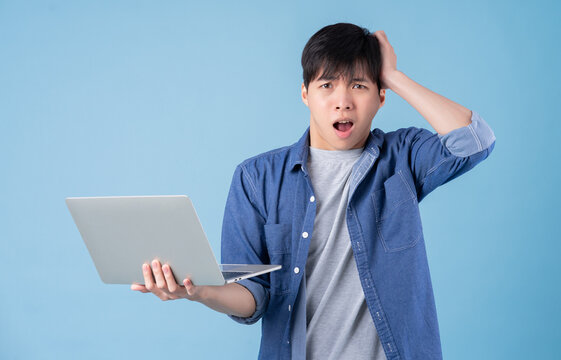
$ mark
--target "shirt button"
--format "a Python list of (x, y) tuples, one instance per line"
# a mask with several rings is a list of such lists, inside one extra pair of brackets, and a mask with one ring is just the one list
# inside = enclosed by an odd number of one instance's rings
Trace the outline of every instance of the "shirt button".
[(288, 310), (290, 313), (291, 309), (291, 305), (288, 305)]
[(310, 202), (314, 202), (315, 201), (315, 197), (313, 196), (310, 197)]
[(308, 238), (308, 233), (307, 232), (303, 232), (302, 235), (303, 238)]
[(294, 269), (294, 273), (297, 274), (298, 274), (300, 270), (299, 271), (299, 267), (295, 267)]

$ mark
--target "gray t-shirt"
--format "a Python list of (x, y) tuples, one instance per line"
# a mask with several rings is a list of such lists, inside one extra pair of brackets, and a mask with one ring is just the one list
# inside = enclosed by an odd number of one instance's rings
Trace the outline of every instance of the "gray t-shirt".
[(306, 279), (306, 319), (307, 323), (306, 346), (306, 359), (368, 359), (385, 360), (386, 357), (376, 331), (374, 323), (367, 308), (350, 242), (346, 221), (346, 210), (353, 164), (359, 159), (363, 149), (354, 149), (342, 151), (323, 150), (310, 147), (308, 162), (308, 168), (317, 203), (314, 227), (305, 271)]

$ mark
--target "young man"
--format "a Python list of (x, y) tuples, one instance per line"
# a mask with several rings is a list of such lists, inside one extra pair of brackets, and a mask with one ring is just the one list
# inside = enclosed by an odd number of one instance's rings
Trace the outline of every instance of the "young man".
[[(442, 359), (437, 318), (422, 230), (418, 202), (437, 187), (464, 173), (486, 158), (493, 149), (495, 140), (493, 132), (478, 114), (421, 86), (396, 69), (396, 56), (383, 31), (371, 32), (355, 25), (341, 23), (325, 27), (311, 37), (304, 49), (302, 57), (304, 76), (301, 99), (310, 109), (310, 126), (297, 143), (250, 158), (236, 167), (225, 210), (222, 237), (222, 259), (224, 263), (270, 263), (283, 265), (282, 271), (220, 287), (194, 286), (187, 278), (180, 287), (173, 280), (169, 266), (154, 261), (151, 268), (145, 263), (145, 286), (133, 285), (134, 290), (154, 293), (163, 300), (182, 298), (199, 301), (241, 323), (250, 324), (262, 319), (261, 359)], [(384, 103), (386, 89), (391, 89), (415, 108), (437, 132), (412, 127), (385, 133), (378, 129), (370, 130), (373, 118)]]

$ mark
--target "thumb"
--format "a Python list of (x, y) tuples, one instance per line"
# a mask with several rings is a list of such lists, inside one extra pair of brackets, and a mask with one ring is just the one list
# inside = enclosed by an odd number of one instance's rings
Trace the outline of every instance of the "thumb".
[(188, 295), (190, 296), (194, 295), (194, 286), (190, 279), (184, 279), (183, 283), (187, 292)]

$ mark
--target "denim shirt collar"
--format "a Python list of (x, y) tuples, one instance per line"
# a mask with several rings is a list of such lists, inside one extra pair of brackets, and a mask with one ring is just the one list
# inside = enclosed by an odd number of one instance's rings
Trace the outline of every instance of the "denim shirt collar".
[[(309, 137), (310, 128), (308, 127), (300, 139), (296, 143), (292, 145), (292, 150), (290, 156), (289, 163), (292, 170), (299, 164), (306, 176), (308, 174), (307, 167), (307, 161), (309, 153), (309, 146), (310, 142)], [(384, 141), (383, 132), (377, 128), (370, 132), (365, 145), (364, 151), (370, 153), (375, 158), (379, 157), (378, 156), (382, 145)]]

